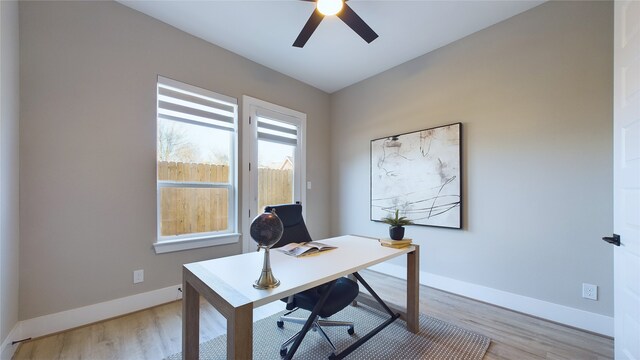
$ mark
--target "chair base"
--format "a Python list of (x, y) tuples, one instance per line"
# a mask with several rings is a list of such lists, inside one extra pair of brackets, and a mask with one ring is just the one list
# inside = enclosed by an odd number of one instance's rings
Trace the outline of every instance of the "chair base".
[[(329, 344), (334, 351), (337, 349), (325, 332), (322, 327), (348, 327), (347, 331), (349, 335), (353, 335), (355, 333), (354, 328), (354, 324), (351, 322), (320, 319), (319, 316), (316, 316), (311, 326), (311, 330), (315, 332), (319, 332), (322, 336)], [(284, 322), (289, 322), (304, 325), (308, 319), (285, 316), (281, 316), (276, 325), (280, 328), (284, 328)], [(295, 341), (296, 339), (303, 332), (301, 330), (289, 338), (281, 345), (280, 354), (283, 357), (287, 355), (287, 347)]]

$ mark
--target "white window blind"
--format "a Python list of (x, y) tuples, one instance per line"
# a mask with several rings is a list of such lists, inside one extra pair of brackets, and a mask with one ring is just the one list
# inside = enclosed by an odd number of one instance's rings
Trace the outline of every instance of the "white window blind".
[[(270, 118), (268, 113), (265, 114), (264, 110), (257, 112), (257, 134), (258, 140), (264, 140), (289, 145), (297, 145), (298, 141), (298, 131), (297, 127), (278, 120), (274, 120)], [(278, 116), (283, 117), (283, 114)]]
[(189, 123), (198, 123), (198, 125), (206, 125), (228, 131), (234, 131), (237, 114), (237, 100), (233, 98), (195, 87), (186, 84), (182, 84), (168, 78), (158, 77), (158, 118)]

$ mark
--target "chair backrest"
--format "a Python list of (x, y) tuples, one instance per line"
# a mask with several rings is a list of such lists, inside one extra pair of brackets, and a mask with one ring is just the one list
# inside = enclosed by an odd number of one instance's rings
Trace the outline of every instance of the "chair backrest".
[(292, 243), (299, 243), (312, 241), (311, 237), (306, 227), (302, 214), (302, 204), (284, 204), (280, 205), (265, 206), (265, 211), (270, 212), (273, 208), (283, 224), (283, 233), (281, 239), (272, 247), (275, 248), (280, 247)]

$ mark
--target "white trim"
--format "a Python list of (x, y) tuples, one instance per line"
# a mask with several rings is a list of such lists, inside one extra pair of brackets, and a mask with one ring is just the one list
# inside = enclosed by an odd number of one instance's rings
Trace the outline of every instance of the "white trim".
[(255, 214), (250, 214), (250, 210), (257, 199), (251, 199), (251, 195), (250, 186), (255, 180), (251, 178), (253, 174), (257, 174), (257, 172), (249, 172), (251, 160), (256, 157), (251, 153), (255, 148), (251, 145), (257, 142), (257, 132), (254, 125), (250, 124), (251, 110), (251, 98), (243, 94), (242, 105), (242, 122), (241, 126), (242, 130), (242, 174), (242, 200), (240, 212), (240, 217), (242, 225), (242, 240), (242, 252), (246, 253), (250, 251), (250, 247), (249, 230), (252, 219), (251, 215), (255, 216)]
[[(614, 333), (614, 321), (613, 317), (603, 315), (541, 300), (458, 280), (426, 272), (420, 270), (420, 284), (480, 301), (512, 310), (573, 327), (611, 337)], [(369, 268), (372, 270), (406, 280), (406, 267), (394, 264), (384, 263)]]
[[(248, 96), (243, 94), (242, 103), (242, 152), (243, 156), (242, 167), (243, 171), (242, 186), (242, 205), (240, 213), (242, 219), (242, 233), (249, 234), (249, 229), (252, 219), (258, 214), (257, 203), (257, 196), (251, 189), (251, 183), (257, 183), (257, 171), (249, 172), (249, 162), (257, 163), (257, 147), (252, 145), (257, 144), (257, 124), (254, 120), (253, 124), (248, 123), (251, 116), (255, 116), (259, 112), (269, 115), (268, 117), (297, 125), (299, 131), (297, 136), (298, 142), (296, 160), (301, 163), (299, 177), (295, 175), (294, 185), (296, 197), (293, 201), (300, 201), (303, 205), (303, 216), (306, 215), (305, 207), (306, 203), (307, 182), (306, 173), (306, 128), (307, 114)], [(255, 246), (248, 236), (243, 236), (242, 243), (242, 251), (246, 253), (255, 250)]]
[[(232, 127), (228, 129), (232, 132), (232, 138), (230, 152), (229, 177), (229, 183), (182, 182), (160, 180), (156, 179), (156, 238), (153, 244), (156, 254), (193, 249), (211, 246), (229, 244), (238, 242), (240, 237), (238, 224), (239, 220), (238, 208), (239, 202), (238, 178), (239, 168), (238, 143), (239, 139), (238, 124), (238, 99), (220, 94), (158, 75), (158, 79), (156, 87), (156, 110), (159, 111), (159, 88), (168, 86), (177, 91), (185, 91), (209, 98), (214, 101), (223, 103), (233, 108), (233, 120)], [(167, 187), (196, 188), (228, 188), (227, 229), (223, 231), (181, 234), (176, 236), (162, 236), (161, 231), (162, 216), (161, 211), (161, 189)], [(156, 124), (160, 117), (156, 113)], [(209, 126), (203, 123), (196, 125), (203, 126)], [(156, 158), (156, 173), (158, 162)]]
[(179, 181), (162, 180), (158, 182), (158, 187), (163, 188), (168, 188), (172, 187), (179, 188), (187, 188), (210, 189), (227, 189), (231, 194), (232, 190), (232, 186), (230, 183), (208, 182), (201, 182)]
[(19, 344), (12, 345), (12, 342), (23, 339), (24, 338), (20, 336), (21, 332), (21, 322), (17, 322), (2, 343), (0, 347), (0, 360), (10, 360), (13, 356), (19, 345)]
[[(19, 344), (11, 346), (11, 342), (17, 340), (28, 338), (36, 338), (52, 334), (109, 319), (128, 314), (155, 306), (182, 299), (182, 293), (178, 290), (183, 285), (173, 285), (165, 288), (87, 306), (47, 315), (18, 322), (1, 345), (0, 360), (10, 360)], [(279, 301), (254, 309), (254, 322), (267, 317), (284, 309), (284, 304)]]
[[(0, 360), (10, 359), (18, 345), (12, 346), (11, 342), (19, 339), (40, 337), (134, 312), (180, 299), (183, 295), (177, 290), (183, 285), (179, 284), (160, 289), (100, 303), (26, 320), (17, 323), (2, 344), (0, 348)], [(421, 271), (420, 274), (421, 284), (538, 317), (601, 334), (607, 336), (613, 336), (613, 318), (606, 316), (494, 289)], [(372, 270), (400, 278), (406, 278), (406, 269), (402, 266), (386, 263), (371, 266)]]
[[(176, 240), (162, 240), (161, 242), (157, 242), (153, 244), (156, 254), (180, 251), (205, 247), (230, 244), (238, 243), (241, 234), (237, 233), (227, 233), (222, 235), (215, 235), (196, 238), (192, 237), (186, 238), (177, 238)], [(162, 238), (166, 239), (167, 237)]]
[(176, 285), (164, 288), (95, 304), (26, 320), (20, 322), (18, 339), (40, 337), (123, 315), (180, 299), (182, 298), (182, 293), (177, 290), (183, 285)]

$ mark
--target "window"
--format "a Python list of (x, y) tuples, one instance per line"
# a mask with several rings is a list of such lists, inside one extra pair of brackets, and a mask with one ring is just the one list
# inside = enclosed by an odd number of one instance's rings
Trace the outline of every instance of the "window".
[[(244, 160), (243, 169), (250, 176), (243, 176), (243, 215), (248, 220), (244, 222), (244, 231), (248, 234), (248, 227), (255, 216), (263, 211), (265, 206), (299, 201), (303, 203), (304, 210), (306, 192), (305, 153), (306, 114), (244, 95), (243, 100), (243, 142)], [(246, 236), (243, 240), (243, 251), (249, 251), (254, 250), (256, 244)]]
[(162, 77), (158, 77), (157, 92), (157, 240), (155, 247), (157, 253), (238, 242), (236, 214), (237, 194), (237, 100), (229, 97)]

